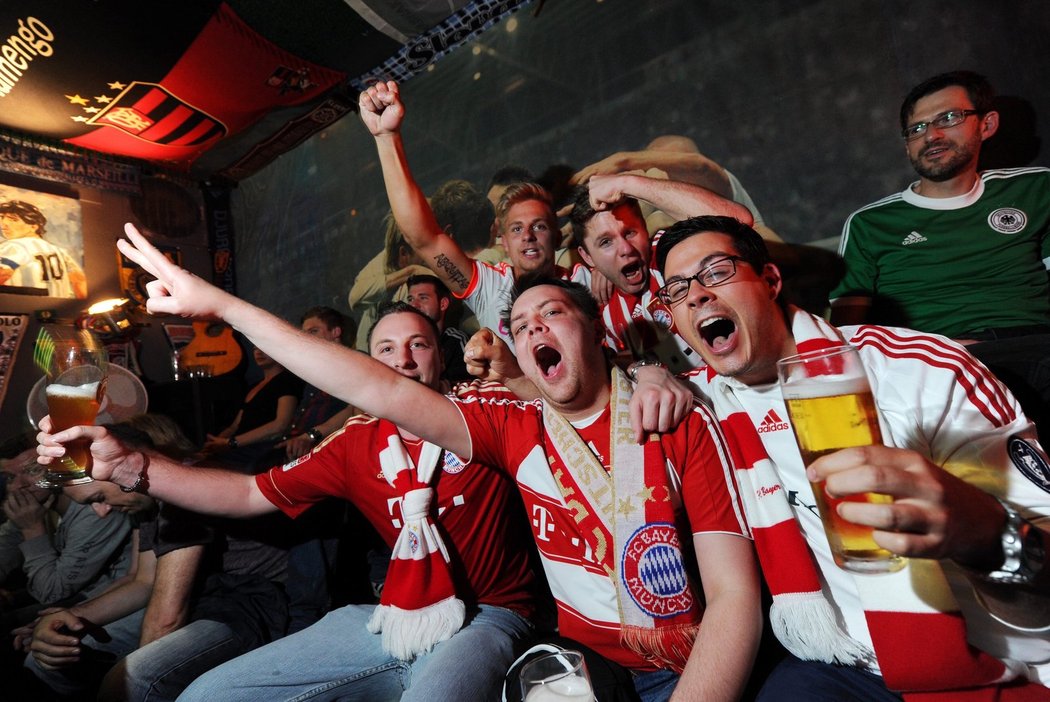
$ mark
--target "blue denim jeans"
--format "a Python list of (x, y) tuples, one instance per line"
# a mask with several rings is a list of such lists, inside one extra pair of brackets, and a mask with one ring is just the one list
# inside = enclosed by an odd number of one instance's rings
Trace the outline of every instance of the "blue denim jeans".
[(655, 671), (643, 672), (634, 675), (633, 683), (641, 702), (667, 702), (674, 691), (680, 678), (679, 674), (670, 670), (663, 669)]
[(335, 610), (310, 627), (221, 665), (195, 681), (178, 699), (182, 702), (236, 702), (322, 700), (361, 700), (369, 702), (392, 700), (434, 702), (438, 700), (497, 700), (505, 672), (514, 658), (515, 645), (531, 633), (529, 622), (508, 609), (483, 605), (450, 640), (437, 644), (432, 651), (408, 663), (392, 657), (381, 648), (381, 636), (369, 633), (365, 626), (372, 613), (374, 605), (352, 605)]
[(141, 609), (104, 627), (105, 635), (100, 635), (98, 639), (90, 635), (84, 636), (81, 641), (81, 661), (71, 666), (55, 669), (45, 669), (39, 666), (31, 654), (26, 657), (24, 665), (38, 678), (60, 695), (71, 696), (95, 689), (108, 670), (120, 659), (136, 649), (138, 645), (145, 610)]
[(789, 654), (770, 674), (757, 697), (757, 702), (900, 702), (901, 696), (887, 689), (881, 677), (861, 669), (824, 663), (819, 661), (803, 661)]
[(199, 676), (216, 666), (249, 651), (250, 645), (243, 641), (228, 624), (210, 620), (197, 620), (131, 653), (110, 670), (102, 684), (100, 699), (123, 699), (141, 702), (163, 702), (175, 700), (184, 689)]

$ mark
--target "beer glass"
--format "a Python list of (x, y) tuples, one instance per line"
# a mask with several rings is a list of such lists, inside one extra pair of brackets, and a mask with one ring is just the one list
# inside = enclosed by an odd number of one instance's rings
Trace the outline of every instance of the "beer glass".
[[(819, 457), (844, 448), (880, 444), (882, 440), (876, 408), (868, 380), (856, 348), (843, 345), (800, 354), (778, 361), (778, 373), (783, 396), (800, 451), (807, 467)], [(813, 490), (834, 559), (841, 568), (859, 573), (885, 573), (900, 570), (904, 565), (904, 559), (877, 545), (872, 536), (872, 528), (846, 521), (836, 511), (841, 502), (889, 503), (891, 496), (875, 493), (866, 493), (837, 498), (826, 495), (823, 482), (813, 483)]]
[(564, 650), (543, 655), (527, 663), (521, 670), (520, 675), (523, 702), (593, 702), (595, 698), (592, 689), (583, 656), (579, 651)]
[[(53, 353), (48, 364), (48, 380), (45, 392), (53, 434), (74, 426), (94, 424), (106, 390), (107, 364), (106, 350), (95, 335), (83, 330), (75, 333), (72, 338), (55, 339)], [(89, 454), (89, 440), (80, 440), (66, 444), (66, 456), (49, 465), (44, 483), (53, 486), (72, 485), (91, 481), (87, 474)]]

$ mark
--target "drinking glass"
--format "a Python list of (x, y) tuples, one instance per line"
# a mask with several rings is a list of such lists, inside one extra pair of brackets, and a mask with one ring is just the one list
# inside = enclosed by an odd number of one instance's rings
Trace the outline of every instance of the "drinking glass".
[(591, 702), (595, 699), (582, 653), (571, 650), (564, 650), (543, 655), (531, 661), (522, 668), (520, 676), (523, 702)]
[[(78, 331), (72, 337), (55, 339), (53, 353), (48, 362), (46, 396), (53, 434), (74, 426), (94, 424), (106, 390), (107, 366), (107, 355), (104, 347), (95, 335), (87, 331)], [(66, 456), (49, 465), (44, 482), (53, 486), (72, 485), (91, 481), (87, 471), (89, 456), (89, 440), (79, 440), (66, 444)]]
[[(778, 373), (782, 392), (800, 452), (807, 467), (819, 457), (844, 448), (883, 444), (876, 407), (868, 380), (857, 349), (848, 344), (799, 354), (778, 361)], [(877, 493), (866, 493), (837, 498), (828, 495), (822, 481), (813, 484), (813, 490), (828, 540), (836, 563), (843, 569), (863, 573), (883, 573), (897, 571), (904, 567), (905, 559), (875, 544), (871, 528), (844, 520), (837, 512), (837, 506), (843, 502), (889, 503), (893, 497)]]

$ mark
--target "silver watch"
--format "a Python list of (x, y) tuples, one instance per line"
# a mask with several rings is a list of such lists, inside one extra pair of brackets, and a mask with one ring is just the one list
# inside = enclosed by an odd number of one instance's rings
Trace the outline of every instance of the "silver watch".
[(1001, 542), (1004, 559), (1002, 565), (994, 571), (979, 574), (981, 578), (989, 582), (1009, 584), (1032, 584), (1045, 565), (1046, 552), (1041, 530), (1023, 517), (1012, 507), (1002, 500), (998, 500), (1006, 512), (1007, 520), (1001, 535)]
[(640, 368), (647, 367), (666, 367), (660, 361), (647, 359), (632, 362), (626, 369), (625, 373), (629, 380), (635, 383), (638, 383), (637, 373)]

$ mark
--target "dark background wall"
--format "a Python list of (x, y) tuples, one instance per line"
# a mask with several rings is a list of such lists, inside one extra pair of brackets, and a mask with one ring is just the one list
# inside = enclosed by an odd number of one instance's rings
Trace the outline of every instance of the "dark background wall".
[[(904, 93), (923, 78), (945, 70), (968, 68), (987, 74), (1002, 95), (1019, 96), (1034, 111), (1042, 134), (1050, 111), (1050, 84), (1045, 42), (1050, 33), (1050, 6), (1043, 2), (977, 2), (970, 0), (754, 0), (747, 2), (699, 2), (695, 0), (548, 0), (537, 18), (531, 4), (402, 87), (408, 111), (404, 133), (409, 157), (418, 180), (429, 193), (448, 178), (463, 177), (483, 188), (492, 172), (505, 163), (519, 163), (538, 173), (554, 162), (581, 167), (617, 150), (640, 148), (658, 134), (679, 133), (693, 137), (704, 153), (730, 168), (744, 183), (770, 225), (789, 241), (832, 244), (849, 212), (904, 186), (914, 179), (898, 133), (897, 112)], [(347, 311), (346, 295), (359, 268), (381, 248), (381, 218), (387, 208), (372, 140), (357, 118), (349, 116), (242, 184), (234, 194), (240, 294), (288, 318), (311, 304), (332, 304)], [(1049, 165), (1046, 150), (1028, 149), (1013, 165)]]

